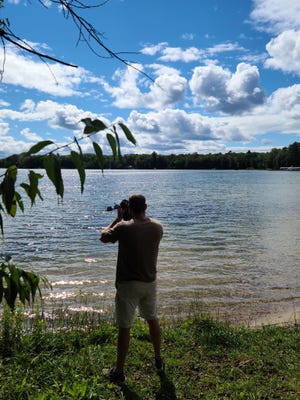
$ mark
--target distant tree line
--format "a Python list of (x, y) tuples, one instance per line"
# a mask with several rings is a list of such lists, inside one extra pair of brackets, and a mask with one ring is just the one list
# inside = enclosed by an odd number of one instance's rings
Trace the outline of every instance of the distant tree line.
[[(104, 163), (103, 165), (104, 169), (126, 169), (130, 168), (139, 169), (268, 169), (277, 170), (283, 167), (300, 167), (300, 142), (293, 142), (295, 143), (281, 149), (274, 148), (269, 152), (264, 153), (247, 151), (246, 153), (239, 153), (230, 151), (224, 154), (220, 153), (214, 154), (200, 154), (196, 153), (188, 154), (179, 154), (161, 155), (155, 152), (151, 154), (128, 154), (121, 157), (105, 156), (103, 158)], [(0, 168), (6, 168), (11, 165), (15, 165), (19, 168), (27, 168), (34, 169), (43, 168), (43, 161), (41, 156), (32, 156), (28, 157), (22, 155), (13, 155), (4, 159), (0, 159)], [(99, 165), (95, 154), (83, 154), (84, 167), (87, 169), (98, 169)], [(61, 168), (66, 169), (75, 168), (70, 155), (59, 155)]]

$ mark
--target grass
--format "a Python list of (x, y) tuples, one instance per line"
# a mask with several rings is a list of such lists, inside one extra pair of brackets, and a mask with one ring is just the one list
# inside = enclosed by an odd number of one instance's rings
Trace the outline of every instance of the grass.
[(163, 352), (166, 363), (166, 370), (163, 376), (157, 376), (152, 365), (152, 349), (147, 327), (142, 321), (137, 320), (133, 327), (129, 353), (126, 364), (126, 386), (121, 388), (110, 383), (103, 371), (114, 364), (117, 331), (112, 323), (84, 315), (81, 319), (72, 315), (60, 319), (59, 324), (47, 321), (38, 316), (28, 322), (21, 311), (13, 316), (6, 311), (0, 324), (0, 399), (10, 400), (31, 399), (45, 400), (52, 399), (94, 399), (103, 400), (126, 399), (154, 400), (241, 399), (300, 399), (300, 330), (298, 325), (286, 327), (272, 326), (254, 329), (232, 326), (205, 315), (195, 315), (183, 321), (163, 322)]

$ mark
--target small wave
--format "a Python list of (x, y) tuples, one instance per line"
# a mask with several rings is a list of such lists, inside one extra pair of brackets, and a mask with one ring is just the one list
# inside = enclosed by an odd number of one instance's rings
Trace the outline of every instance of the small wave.
[(59, 280), (61, 281), (54, 282), (53, 281), (52, 286), (79, 286), (86, 285), (101, 284), (105, 284), (109, 281), (105, 280)]
[(74, 292), (62, 292), (56, 293), (50, 292), (48, 298), (49, 299), (63, 299), (72, 298), (76, 297), (76, 293)]
[(80, 307), (71, 307), (67, 308), (71, 311), (76, 312), (91, 312), (95, 313), (104, 314), (105, 312), (105, 310), (103, 309), (96, 309), (92, 307), (82, 306), (78, 306)]

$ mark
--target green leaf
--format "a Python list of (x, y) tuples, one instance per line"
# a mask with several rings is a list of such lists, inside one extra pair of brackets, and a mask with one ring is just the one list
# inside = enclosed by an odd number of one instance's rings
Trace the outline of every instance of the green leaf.
[(120, 157), (121, 157), (121, 153), (120, 142), (118, 134), (115, 126), (113, 126), (113, 129), (115, 136), (117, 148), (117, 156)]
[(37, 195), (39, 196), (41, 200), (43, 200), (42, 196), (38, 187), (39, 179), (43, 178), (43, 175), (36, 173), (35, 172), (31, 170), (28, 175), (29, 179), (29, 185), (26, 183), (21, 183), (20, 185), (25, 191), (31, 201), (31, 206), (35, 203), (35, 199)]
[(115, 159), (117, 155), (117, 146), (116, 141), (112, 134), (108, 133), (106, 136), (112, 150), (113, 156)]
[(63, 197), (64, 191), (64, 186), (62, 177), (60, 164), (57, 157), (53, 155), (48, 155), (43, 158), (43, 162), (47, 175), (53, 184), (56, 190), (56, 193), (62, 197)]
[(97, 160), (102, 172), (103, 172), (104, 168), (104, 159), (102, 150), (100, 146), (96, 142), (92, 142), (93, 144), (94, 149), (97, 159)]
[(5, 275), (6, 286), (4, 289), (4, 297), (11, 310), (13, 311), (15, 307), (15, 301), (17, 297), (18, 291), (18, 271), (17, 271), (15, 266), (9, 266), (9, 269), (10, 273)]
[(4, 175), (4, 178), (0, 186), (0, 192), (2, 195), (2, 201), (8, 214), (14, 217), (16, 213), (16, 201), (15, 182), (16, 182), (18, 169), (15, 165), (11, 165), (13, 166), (8, 167)]
[(76, 137), (74, 137), (74, 140), (77, 146), (81, 157), (83, 157), (83, 155), (81, 147), (79, 144), (79, 143)]
[(13, 216), (14, 212), (13, 205), (14, 207), (15, 199), (15, 180), (6, 170), (5, 176), (1, 184), (1, 186), (2, 200), (6, 210), (9, 215)]
[(123, 131), (127, 139), (128, 140), (135, 145), (136, 145), (136, 140), (131, 132), (127, 126), (122, 123), (119, 123), (119, 125)]
[(15, 197), (16, 201), (22, 212), (24, 212), (24, 206), (21, 195), (17, 192), (15, 192)]
[(3, 220), (1, 212), (0, 213), (0, 226), (2, 237), (4, 235), (3, 222)]
[(25, 153), (26, 156), (37, 153), (47, 146), (51, 145), (49, 144), (54, 144), (54, 142), (50, 140), (44, 140), (46, 141), (42, 141), (34, 145), (30, 148), (28, 152)]
[[(40, 278), (39, 280), (39, 276), (31, 272), (25, 271), (23, 269), (22, 273), (22, 277), (24, 281), (27, 285), (30, 290), (31, 295), (32, 297), (32, 301), (34, 301), (37, 289), (38, 289)], [(29, 295), (29, 300), (27, 301), (30, 301), (30, 297)]]
[(8, 167), (5, 173), (5, 175), (9, 176), (14, 182), (16, 182), (18, 169), (15, 165), (13, 165)]
[(91, 120), (91, 118), (87, 118), (80, 120), (86, 125), (84, 129), (84, 134), (89, 134), (94, 133), (107, 129), (107, 127), (102, 121), (97, 119), (95, 120)]
[(83, 161), (81, 157), (77, 152), (73, 151), (71, 151), (71, 157), (74, 164), (78, 171), (80, 179), (81, 185), (81, 192), (82, 194), (84, 190), (85, 176), (86, 178), (85, 171)]
[(29, 198), (30, 196), (30, 185), (24, 182), (23, 181), (20, 185), (25, 191), (28, 196)]

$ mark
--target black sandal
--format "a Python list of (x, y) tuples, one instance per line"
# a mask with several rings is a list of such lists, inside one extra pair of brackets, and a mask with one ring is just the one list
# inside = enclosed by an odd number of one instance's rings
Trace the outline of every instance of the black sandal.
[(116, 373), (114, 368), (112, 368), (109, 373), (109, 378), (111, 382), (116, 384), (119, 385), (123, 385), (125, 382), (125, 377), (123, 372)]

